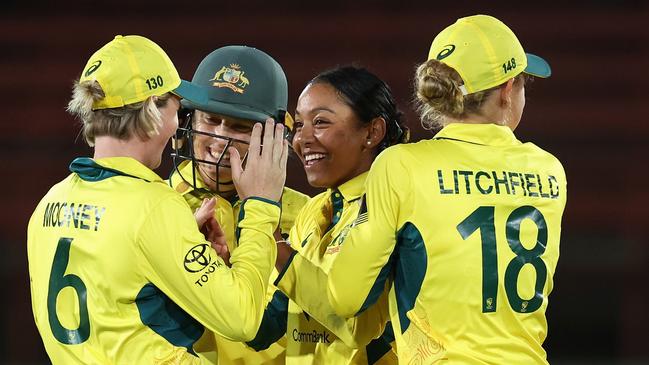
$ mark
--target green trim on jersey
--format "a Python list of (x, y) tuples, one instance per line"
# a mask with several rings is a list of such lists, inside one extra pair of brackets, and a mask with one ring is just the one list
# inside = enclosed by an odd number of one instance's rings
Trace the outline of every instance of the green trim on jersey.
[(395, 258), (394, 251), (390, 258), (382, 268), (376, 278), (363, 303), (358, 311), (354, 316), (358, 316), (375, 303), (383, 292), (385, 288), (385, 284), (387, 280), (389, 275), (392, 271)]
[(366, 346), (367, 360), (368, 365), (372, 365), (376, 363), (386, 354), (392, 349), (390, 343), (394, 341), (394, 336), (392, 327), (391, 322), (387, 322), (387, 324), (383, 333), (380, 337), (373, 340)]
[(253, 196), (245, 199), (242, 203), (250, 199), (257, 200), (278, 206), (280, 209), (280, 210), (282, 209), (282, 205), (279, 202), (265, 198), (261, 197)]
[(140, 179), (150, 182), (149, 180), (128, 174), (121, 171), (103, 166), (94, 161), (92, 158), (82, 157), (73, 160), (69, 167), (70, 171), (78, 174), (81, 179), (87, 181), (92, 181), (94, 182), (99, 181), (116, 176), (122, 176)]
[(277, 277), (273, 283), (274, 286), (278, 286), (284, 275), (290, 266), (295, 256), (298, 252), (299, 251), (293, 251), (290, 255), (285, 265), (279, 273)]
[(338, 189), (334, 189), (332, 192), (330, 197), (332, 206), (332, 214), (331, 223), (328, 227), (323, 234), (327, 232), (337, 224), (342, 214), (343, 210), (343, 205), (344, 201), (343, 197), (341, 193)]
[(280, 339), (284, 334), (286, 330), (287, 324), (288, 297), (280, 291), (276, 290), (264, 313), (260, 327), (254, 339), (250, 341), (246, 342), (246, 344), (257, 351), (265, 350)]
[(236, 247), (238, 246), (240, 238), (240, 233), (241, 229), (239, 225), (239, 221), (240, 222), (244, 219), (245, 215), (245, 201), (242, 201), (240, 205), (237, 221), (235, 223), (235, 240), (233, 243)]
[(396, 253), (392, 253), (396, 256), (395, 274), (396, 278), (394, 283), (396, 295), (396, 299), (401, 333), (404, 333), (408, 328), (411, 320), (407, 317), (407, 313), (414, 308), (416, 300), (419, 294), (426, 274), (427, 262), (427, 255), (425, 243), (420, 232), (413, 223), (407, 222), (399, 231), (397, 235)]
[(180, 308), (177, 304), (170, 300), (162, 291), (152, 284), (149, 283), (140, 290), (135, 300), (140, 316), (142, 323), (161, 336), (174, 346), (186, 348), (188, 352), (195, 356), (197, 356), (193, 349), (193, 345), (202, 335), (205, 327)]
[(252, 196), (254, 197), (249, 197), (245, 199), (241, 202), (238, 218), (235, 231), (235, 238), (238, 246), (240, 236), (240, 232), (241, 228), (239, 226), (238, 222), (242, 221), (245, 217), (245, 203), (251, 200), (256, 200), (277, 206), (280, 210), (280, 218), (281, 214), (282, 207), (281, 203), (268, 199), (260, 197)]
[(384, 290), (386, 281), (393, 269), (397, 277), (394, 283), (397, 295), (397, 306), (400, 320), (401, 334), (406, 331), (410, 322), (406, 314), (413, 308), (417, 297), (419, 293), (425, 276), (427, 264), (427, 255), (425, 245), (420, 232), (411, 222), (407, 222), (397, 233), (397, 242), (394, 251), (387, 262), (380, 271), (359, 311), (354, 315), (357, 316), (376, 302)]

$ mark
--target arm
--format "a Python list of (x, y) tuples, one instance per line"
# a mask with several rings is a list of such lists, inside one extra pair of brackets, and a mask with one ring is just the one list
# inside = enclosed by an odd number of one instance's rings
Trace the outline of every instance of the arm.
[[(287, 330), (288, 310), (288, 299), (285, 294), (279, 290), (275, 290), (272, 298), (264, 313), (261, 325), (255, 338), (246, 344), (257, 351), (266, 349), (275, 342), (285, 335)], [(278, 250), (283, 247), (290, 248), (283, 244), (295, 222), (296, 217), (301, 209), (307, 202), (309, 198), (308, 196), (285, 187), (281, 199), (282, 211), (279, 229), (275, 233), (278, 248), (277, 254), (276, 269), (278, 261), (286, 262), (286, 259), (280, 259), (280, 253), (285, 254), (287, 253)], [(281, 271), (284, 265), (280, 265), (277, 272)]]
[(182, 198), (175, 195), (162, 202), (150, 212), (140, 231), (139, 243), (142, 260), (146, 262), (145, 271), (146, 278), (189, 314), (209, 329), (227, 338), (237, 341), (245, 341), (253, 338), (261, 321), (266, 300), (266, 290), (276, 254), (273, 233), (278, 223), (280, 210), (277, 205), (253, 198), (245, 201), (242, 206), (245, 211), (238, 225), (241, 239), (239, 248), (233, 252), (231, 258), (232, 268), (228, 268), (199, 231), (190, 210)]
[(383, 291), (380, 298), (376, 304), (358, 316), (351, 318), (345, 318), (337, 315), (330, 303), (326, 298), (327, 286), (327, 275), (318, 267), (298, 253), (295, 253), (288, 265), (275, 283), (285, 294), (312, 317), (329, 330), (348, 346), (354, 348), (361, 348), (380, 336), (384, 329), (389, 316), (387, 298), (387, 290)]
[(269, 279), (276, 256), (273, 233), (279, 224), (280, 206), (277, 202), (281, 196), (286, 174), (287, 144), (283, 137), (283, 125), (276, 125), (269, 118), (263, 136), (263, 149), (261, 148), (262, 128), (258, 123), (253, 128), (245, 170), (236, 150), (230, 149), (233, 181), (241, 197), (246, 197), (241, 204), (239, 218), (236, 230), (239, 246), (230, 257), (231, 268), (227, 267), (200, 232), (186, 202), (178, 195), (172, 194), (150, 210), (138, 236), (143, 259), (149, 263), (148, 279), (188, 313), (209, 329), (229, 339), (236, 341), (246, 341), (253, 338), (258, 329), (266, 302), (266, 293)]
[(271, 301), (264, 312), (263, 318), (257, 334), (253, 340), (247, 342), (247, 345), (257, 351), (261, 351), (266, 349), (271, 345), (276, 342), (286, 333), (288, 313), (288, 297), (278, 290), (276, 290)]
[(358, 218), (345, 241), (329, 273), (327, 289), (328, 298), (336, 313), (344, 317), (352, 317), (368, 308), (377, 301), (383, 291), (391, 269), (397, 234), (400, 223), (400, 216), (408, 216), (407, 212), (400, 212), (400, 193), (410, 192), (408, 171), (401, 164), (401, 155), (393, 153), (399, 150), (392, 149), (380, 155), (374, 162), (370, 170), (366, 184), (367, 219)]

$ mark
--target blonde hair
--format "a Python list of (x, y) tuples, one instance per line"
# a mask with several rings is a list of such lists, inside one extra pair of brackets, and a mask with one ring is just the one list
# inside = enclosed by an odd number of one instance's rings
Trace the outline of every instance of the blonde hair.
[[(416, 70), (415, 89), (416, 98), (415, 103), (421, 119), (422, 126), (426, 129), (432, 129), (436, 127), (442, 127), (449, 123), (449, 119), (460, 119), (472, 114), (480, 114), (484, 102), (493, 91), (500, 89), (501, 85), (464, 96), (460, 88), (463, 84), (461, 77), (453, 68), (435, 59), (431, 59), (420, 65)], [(515, 83), (525, 78), (522, 73), (515, 78)]]
[(166, 93), (160, 96), (152, 96), (141, 102), (131, 104), (116, 108), (101, 109), (93, 110), (92, 106), (94, 102), (105, 98), (105, 93), (97, 81), (91, 80), (82, 82), (75, 82), (73, 89), (73, 95), (67, 107), (67, 111), (83, 123), (82, 132), (88, 146), (94, 146), (95, 138), (101, 136), (111, 136), (125, 141), (135, 135), (144, 140), (148, 140), (151, 136), (159, 134), (159, 129), (162, 125), (161, 113), (158, 108), (163, 107), (172, 94)]

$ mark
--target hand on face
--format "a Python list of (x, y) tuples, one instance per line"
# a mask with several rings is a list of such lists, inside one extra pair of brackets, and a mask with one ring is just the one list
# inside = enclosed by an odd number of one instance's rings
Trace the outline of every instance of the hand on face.
[(237, 149), (233, 147), (229, 148), (230, 162), (234, 184), (241, 200), (254, 196), (278, 202), (281, 197), (286, 177), (286, 167), (288, 152), (288, 143), (284, 138), (284, 125), (275, 123), (270, 117), (265, 123), (263, 134), (263, 149), (261, 144), (262, 136), (262, 126), (259, 122), (254, 125), (250, 140), (250, 144), (245, 169), (242, 165), (241, 155)]

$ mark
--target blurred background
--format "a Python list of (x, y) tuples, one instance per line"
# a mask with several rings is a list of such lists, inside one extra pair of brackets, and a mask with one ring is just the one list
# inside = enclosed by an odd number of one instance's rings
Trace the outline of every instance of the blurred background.
[[(390, 1), (263, 2), (259, 1), (113, 2), (108, 3), (75, 0), (64, 2), (1, 1), (0, 6), (0, 101), (4, 115), (0, 131), (3, 170), (6, 174), (1, 183), (0, 236), (0, 281), (3, 286), (0, 307), (0, 364), (49, 364), (31, 314), (26, 253), (26, 227), (29, 215), (50, 186), (68, 175), (67, 165), (74, 157), (93, 154), (78, 136), (80, 125), (65, 112), (73, 80), (78, 77), (89, 56), (117, 34), (137, 34), (149, 37), (165, 49), (185, 79), (190, 79), (200, 60), (212, 50), (227, 44), (243, 44), (260, 48), (274, 57), (284, 68), (289, 79), (291, 112), (304, 85), (318, 72), (341, 64), (362, 64), (383, 78), (392, 88), (412, 127), (414, 141), (432, 136), (422, 129), (412, 109), (412, 82), (415, 66), (425, 60), (433, 35), (460, 17), (480, 13), (497, 16), (513, 29), (527, 51), (540, 55), (551, 63), (554, 72), (549, 80), (538, 80), (527, 88), (527, 103), (522, 122), (516, 132), (521, 141), (531, 141), (554, 154), (563, 162), (568, 178), (568, 204), (564, 216), (561, 255), (548, 311), (549, 331), (546, 347), (551, 364), (649, 364), (649, 241), (647, 237), (649, 222), (649, 92), (649, 5), (647, 1), (568, 1), (553, 3), (510, 1), (477, 2), (460, 0), (444, 2), (404, 0)], [(301, 166), (295, 158), (290, 162), (288, 185), (312, 194), (318, 192), (308, 186)], [(157, 173), (166, 177), (171, 168), (169, 156)]]

